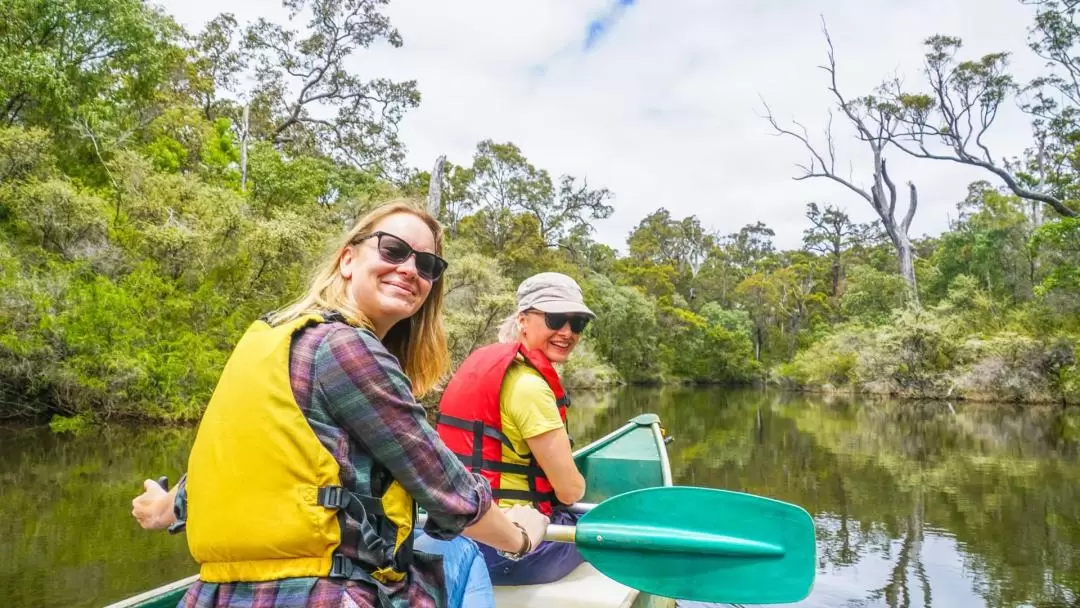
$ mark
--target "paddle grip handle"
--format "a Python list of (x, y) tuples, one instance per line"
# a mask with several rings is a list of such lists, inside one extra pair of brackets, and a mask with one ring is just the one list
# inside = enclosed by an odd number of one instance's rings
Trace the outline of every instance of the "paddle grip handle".
[(545, 541), (568, 543), (575, 543), (576, 526), (551, 524), (547, 526), (544, 538)]

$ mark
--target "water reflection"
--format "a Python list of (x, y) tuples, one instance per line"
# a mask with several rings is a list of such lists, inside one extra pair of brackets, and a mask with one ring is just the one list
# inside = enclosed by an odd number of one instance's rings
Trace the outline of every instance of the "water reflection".
[[(819, 575), (812, 596), (799, 606), (830, 607), (1076, 606), (1080, 597), (1080, 476), (1075, 414), (1064, 418), (1058, 410), (835, 400), (753, 391), (628, 389), (602, 393), (576, 392), (568, 424), (579, 445), (617, 428), (639, 412), (655, 411), (676, 440), (670, 447), (676, 483), (741, 490), (801, 504), (815, 516), (818, 532)], [(130, 500), (145, 474), (181, 472), (194, 429), (116, 428), (60, 439), (41, 429), (0, 428), (0, 556), (0, 597), (11, 606), (97, 606), (195, 572), (182, 538), (140, 531), (129, 516)]]
[(599, 418), (623, 419), (644, 407), (657, 412), (677, 438), (671, 449), (677, 483), (741, 490), (801, 504), (816, 517), (819, 539), (819, 576), (811, 597), (800, 606), (879, 606), (886, 607), (1019, 606), (1054, 607), (1075, 606), (1080, 583), (1080, 469), (1075, 438), (1067, 431), (1076, 423), (1054, 409), (1012, 409), (971, 405), (917, 404), (886, 401), (859, 403), (777, 393), (657, 390), (619, 397)]
[(195, 571), (182, 538), (141, 531), (130, 516), (131, 500), (147, 472), (180, 471), (193, 438), (193, 430), (111, 428), (90, 432), (76, 438), (56, 438), (46, 429), (0, 428), (0, 556), (0, 597), (4, 606), (99, 606), (150, 586), (164, 583)]

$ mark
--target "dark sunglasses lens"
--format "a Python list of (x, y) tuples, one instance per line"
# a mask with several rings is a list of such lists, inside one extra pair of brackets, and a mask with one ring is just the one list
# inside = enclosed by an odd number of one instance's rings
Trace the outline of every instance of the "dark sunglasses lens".
[(381, 235), (379, 239), (379, 250), (380, 254), (386, 262), (397, 264), (403, 263), (409, 256), (412, 251), (411, 247), (403, 241), (390, 235)]
[(435, 281), (439, 279), (447, 266), (446, 262), (434, 254), (423, 252), (415, 252), (410, 245), (397, 237), (387, 234), (380, 235), (379, 246), (380, 255), (387, 263), (400, 264), (405, 262), (411, 254), (415, 254), (415, 261), (417, 272), (420, 276), (430, 281)]
[(582, 332), (589, 323), (589, 317), (570, 317), (570, 327), (572, 332), (578, 334), (582, 333)]
[(580, 334), (586, 327), (590, 319), (584, 316), (569, 315), (562, 313), (544, 313), (546, 326), (551, 330), (557, 331), (561, 329), (569, 320), (571, 332)]
[(557, 313), (544, 313), (545, 323), (550, 330), (559, 330), (565, 325), (567, 318), (565, 314)]
[(414, 255), (418, 274), (425, 279), (432, 281), (438, 280), (443, 273), (446, 267), (446, 262), (433, 254), (424, 252), (418, 252)]

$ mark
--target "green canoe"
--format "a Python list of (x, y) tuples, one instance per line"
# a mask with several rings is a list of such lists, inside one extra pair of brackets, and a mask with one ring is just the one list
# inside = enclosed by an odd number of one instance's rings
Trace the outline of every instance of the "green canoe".
[[(639, 489), (672, 485), (671, 472), (664, 438), (657, 415), (645, 414), (635, 418), (619, 429), (574, 452), (575, 461), (586, 479), (588, 491), (582, 502), (596, 504), (614, 496)], [(674, 606), (674, 601), (639, 592), (612, 580), (585, 562), (561, 581), (545, 585), (495, 587), (498, 606), (544, 607), (557, 606), (599, 608), (654, 608)], [(140, 594), (112, 605), (107, 608), (174, 608), (197, 576), (192, 576)]]

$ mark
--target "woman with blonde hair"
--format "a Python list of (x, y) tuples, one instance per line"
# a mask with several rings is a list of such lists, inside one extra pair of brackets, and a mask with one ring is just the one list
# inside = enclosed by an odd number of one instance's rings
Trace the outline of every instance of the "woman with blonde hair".
[[(490, 488), (482, 476), (468, 472), (432, 430), (414, 396), (430, 390), (450, 366), (441, 311), (444, 292), (441, 226), (428, 214), (404, 201), (378, 207), (358, 221), (317, 269), (306, 294), (292, 304), (253, 323), (234, 348), (202, 418), (184, 477), (170, 493), (147, 479), (144, 493), (133, 501), (133, 514), (145, 529), (185, 528), (190, 552), (200, 566), (200, 579), (187, 591), (182, 606), (330, 606), (428, 606), (493, 605), (490, 581), (479, 562), (476, 546), (461, 534), (520, 558), (539, 545), (549, 519), (534, 509), (493, 510)], [(414, 533), (418, 505), (427, 510), (426, 536)]]
[[(475, 473), (483, 474), (491, 484), (493, 496), (504, 509), (531, 505), (550, 517), (552, 523), (573, 524), (578, 518), (564, 507), (582, 499), (586, 484), (573, 459), (571, 444), (565, 425), (568, 400), (553, 364), (565, 362), (580, 340), (582, 332), (595, 314), (585, 305), (580, 287), (570, 276), (547, 271), (528, 278), (517, 288), (517, 308), (500, 326), (499, 343), (476, 349), (460, 366), (441, 397), (437, 429), (446, 444)], [(584, 561), (572, 543), (543, 542), (538, 549), (523, 558), (481, 547), (494, 585), (540, 584), (560, 579)]]

